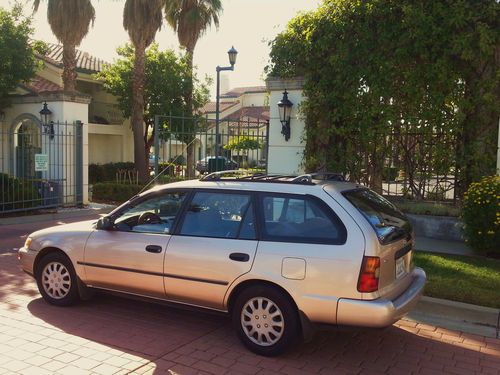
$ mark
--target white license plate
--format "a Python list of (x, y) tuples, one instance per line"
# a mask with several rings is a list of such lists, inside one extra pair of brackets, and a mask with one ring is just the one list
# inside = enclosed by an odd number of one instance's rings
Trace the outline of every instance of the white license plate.
[(406, 273), (406, 264), (405, 259), (406, 258), (402, 257), (396, 260), (396, 278), (398, 279), (405, 275)]

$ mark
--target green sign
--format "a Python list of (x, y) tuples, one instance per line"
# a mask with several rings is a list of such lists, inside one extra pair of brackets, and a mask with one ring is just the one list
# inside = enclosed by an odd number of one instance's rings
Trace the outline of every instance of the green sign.
[(44, 171), (48, 171), (48, 155), (46, 154), (35, 154), (35, 171), (38, 172)]

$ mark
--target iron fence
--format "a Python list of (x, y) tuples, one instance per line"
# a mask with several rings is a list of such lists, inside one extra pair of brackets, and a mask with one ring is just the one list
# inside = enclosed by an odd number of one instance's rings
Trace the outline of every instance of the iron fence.
[(43, 127), (36, 118), (29, 117), (20, 120), (9, 129), (0, 129), (0, 215), (12, 212), (81, 204), (83, 200), (83, 135), (81, 122), (69, 123), (51, 123)]
[(188, 169), (191, 164), (196, 175), (211, 172), (213, 168), (222, 169), (236, 169), (243, 168), (252, 170), (256, 172), (267, 172), (269, 125), (268, 120), (232, 119), (219, 120), (219, 132), (218, 141), (220, 149), (220, 165), (216, 166), (213, 162), (215, 158), (217, 141), (215, 129), (215, 120), (207, 117), (194, 117), (172, 116), (158, 116), (159, 126), (158, 143), (153, 154), (158, 158), (159, 164), (171, 163), (177, 166), (171, 170), (172, 174), (185, 176), (189, 173)]
[[(356, 132), (336, 141), (343, 144), (341, 153), (337, 153), (340, 163), (336, 163), (336, 167), (346, 174), (350, 180), (364, 184), (376, 189), (388, 196), (437, 201), (456, 201), (460, 195), (460, 171), (458, 167), (459, 149), (459, 141), (457, 136), (454, 132), (438, 131), (400, 129), (386, 134), (377, 134), (373, 137), (366, 137)], [(342, 155), (354, 155), (354, 157), (342, 157)]]

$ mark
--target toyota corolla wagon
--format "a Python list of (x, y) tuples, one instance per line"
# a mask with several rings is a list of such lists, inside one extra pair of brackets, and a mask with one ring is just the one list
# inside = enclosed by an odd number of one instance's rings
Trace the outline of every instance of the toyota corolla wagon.
[(156, 187), (131, 199), (102, 219), (53, 227), (32, 233), (18, 253), (23, 269), (35, 277), (41, 295), (51, 305), (66, 306), (89, 297), (93, 288), (120, 292), (226, 312), (231, 315), (235, 329), (243, 344), (256, 353), (267, 356), (280, 354), (299, 338), (308, 336), (318, 325), (380, 327), (389, 326), (406, 314), (417, 302), (423, 291), (427, 275), (412, 264), (413, 234), (407, 218), (387, 200), (363, 186), (346, 182), (337, 174), (314, 174), (295, 177), (260, 175), (227, 178), (227, 171), (205, 176), (202, 180), (185, 181)]

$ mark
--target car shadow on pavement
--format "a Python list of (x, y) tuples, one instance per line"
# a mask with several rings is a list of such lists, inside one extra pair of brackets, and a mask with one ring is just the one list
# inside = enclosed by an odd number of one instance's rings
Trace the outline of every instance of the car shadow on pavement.
[(385, 329), (349, 329), (320, 332), (308, 343), (298, 345), (285, 355), (275, 358), (266, 358), (255, 355), (245, 349), (232, 331), (228, 317), (194, 311), (187, 311), (163, 305), (128, 299), (105, 293), (98, 293), (93, 299), (70, 308), (61, 308), (49, 305), (39, 298), (28, 303), (29, 312), (35, 317), (42, 320), (58, 332), (47, 345), (60, 345), (60, 341), (66, 341), (73, 353), (111, 365), (136, 373), (172, 374), (211, 373), (287, 373), (357, 373), (369, 371), (373, 373), (447, 373), (492, 371), (500, 367), (500, 341), (490, 340), (477, 336), (467, 335), (410, 322), (402, 321)]
[(18, 263), (16, 253), (0, 253), (0, 302), (5, 303), (8, 309), (13, 310), (20, 308), (17, 299), (24, 298), (32, 298), (38, 295), (36, 284), (32, 277), (22, 272)]

